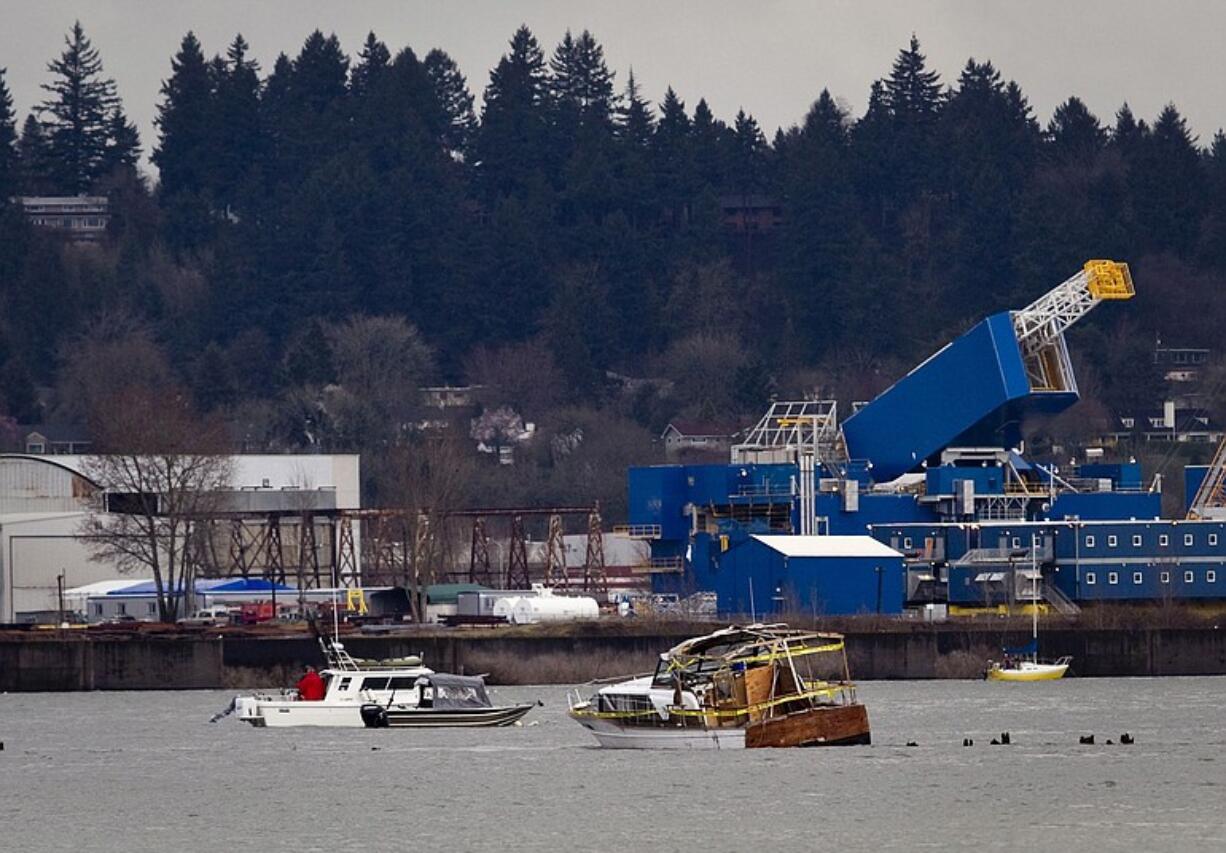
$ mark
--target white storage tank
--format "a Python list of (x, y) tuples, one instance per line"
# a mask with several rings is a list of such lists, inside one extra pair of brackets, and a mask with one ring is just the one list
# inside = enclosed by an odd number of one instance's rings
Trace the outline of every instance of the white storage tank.
[(527, 596), (516, 599), (512, 609), (511, 621), (517, 624), (529, 624), (599, 618), (599, 606), (594, 598), (583, 596), (556, 596), (551, 590), (533, 585), (536, 596)]
[(503, 596), (494, 601), (492, 611), (492, 616), (505, 618), (510, 623), (515, 623), (515, 609), (521, 598), (520, 596)]

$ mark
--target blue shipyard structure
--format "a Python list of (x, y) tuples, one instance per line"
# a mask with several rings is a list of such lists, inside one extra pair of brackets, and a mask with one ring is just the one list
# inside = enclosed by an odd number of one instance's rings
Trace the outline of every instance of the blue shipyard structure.
[[(1134, 290), (1126, 264), (1092, 260), (1077, 274), (1024, 309), (991, 315), (923, 362), (881, 395), (840, 423), (834, 401), (776, 402), (724, 465), (675, 465), (632, 468), (629, 472), (629, 524), (623, 533), (650, 541), (653, 585), (660, 592), (717, 591), (721, 613), (746, 612), (751, 582), (756, 613), (813, 612), (828, 614), (901, 611), (905, 607), (937, 602), (966, 608), (1007, 606), (1039, 599), (1066, 613), (1088, 602), (1226, 598), (1226, 514), (1220, 510), (1226, 478), (1226, 449), (1207, 468), (1189, 469), (1189, 519), (1161, 519), (1158, 487), (1147, 488), (1135, 462), (1081, 464), (1064, 471), (1029, 461), (1021, 454), (1021, 424), (1028, 415), (1062, 412), (1080, 399), (1063, 332), (1101, 301), (1131, 299)], [(793, 569), (786, 552), (819, 553), (803, 541), (824, 536), (870, 537), (889, 548), (872, 558), (827, 553)], [(902, 569), (895, 572), (888, 553), (900, 558)], [(875, 595), (876, 582), (895, 586)]]

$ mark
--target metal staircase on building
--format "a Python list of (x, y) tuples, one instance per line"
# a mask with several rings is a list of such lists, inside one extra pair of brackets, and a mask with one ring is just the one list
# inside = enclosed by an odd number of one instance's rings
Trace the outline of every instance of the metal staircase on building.
[(1042, 586), (1042, 594), (1045, 601), (1055, 610), (1063, 616), (1076, 616), (1081, 612), (1081, 608), (1049, 581), (1045, 579)]

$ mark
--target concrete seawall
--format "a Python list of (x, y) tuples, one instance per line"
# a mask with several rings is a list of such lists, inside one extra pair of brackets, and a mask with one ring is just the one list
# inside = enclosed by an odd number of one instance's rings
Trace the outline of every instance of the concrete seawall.
[[(290, 684), (304, 663), (322, 664), (319, 646), (308, 637), (213, 636), (50, 637), (10, 636), (0, 638), (0, 691), (49, 691), (233, 688)], [(655, 624), (640, 631), (578, 631), (573, 627), (528, 630), (424, 631), (390, 637), (347, 636), (344, 643), (354, 656), (376, 658), (419, 654), (435, 670), (462, 673), (488, 673), (492, 683), (570, 683), (652, 669), (659, 652), (698, 632), (693, 626), (663, 627)], [(1044, 652), (1050, 656), (1073, 655), (1075, 676), (1226, 675), (1226, 631), (1206, 628), (1085, 629), (1044, 631)], [(852, 675), (858, 680), (956, 678), (976, 677), (1003, 643), (1024, 644), (1029, 634), (954, 625), (846, 633)]]

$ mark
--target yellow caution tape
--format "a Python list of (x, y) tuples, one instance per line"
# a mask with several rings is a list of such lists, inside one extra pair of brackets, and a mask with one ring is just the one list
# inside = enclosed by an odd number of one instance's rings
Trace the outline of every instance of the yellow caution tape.
[[(707, 717), (726, 718), (739, 717), (795, 701), (823, 697), (831, 697), (851, 689), (850, 684), (841, 686), (820, 688), (776, 698), (768, 701), (733, 709), (686, 709), (669, 706), (665, 708), (669, 717)], [(659, 716), (659, 709), (653, 709), (622, 711), (599, 711), (583, 709), (571, 709), (571, 716), (601, 719), (623, 719), (641, 717)]]
[[(770, 662), (815, 654), (831, 653), (841, 651), (845, 648), (845, 644), (841, 641), (836, 643), (812, 647), (803, 646), (777, 650), (750, 657), (736, 658), (727, 663), (731, 664), (749, 664)], [(724, 660), (723, 658), (707, 657), (700, 655), (680, 655), (670, 660), (669, 670), (682, 670), (700, 661)]]

